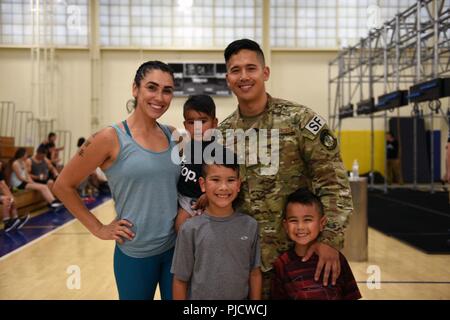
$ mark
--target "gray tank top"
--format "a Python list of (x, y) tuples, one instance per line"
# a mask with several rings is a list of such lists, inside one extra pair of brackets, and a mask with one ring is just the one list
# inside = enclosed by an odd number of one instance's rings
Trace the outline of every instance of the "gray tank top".
[(47, 163), (43, 160), (39, 163), (34, 161), (33, 158), (30, 158), (32, 163), (31, 169), (31, 173), (34, 175), (38, 176), (42, 174), (44, 177), (44, 179), (48, 178), (48, 175), (49, 171)]
[[(132, 229), (136, 237), (131, 241), (125, 240), (124, 244), (118, 246), (126, 255), (137, 258), (142, 258), (157, 255), (174, 247), (176, 236), (173, 223), (177, 213), (177, 184), (180, 173), (178, 151), (173, 153), (171, 149), (178, 148), (174, 141), (170, 140), (171, 133), (169, 128), (163, 125), (159, 125), (169, 141), (169, 148), (161, 152), (156, 152), (143, 148), (130, 136), (121, 130), (117, 125), (113, 125), (120, 143), (120, 151), (113, 165), (105, 171), (112, 193), (118, 219), (126, 219), (133, 223)], [(172, 153), (176, 155), (176, 161), (172, 161)]]

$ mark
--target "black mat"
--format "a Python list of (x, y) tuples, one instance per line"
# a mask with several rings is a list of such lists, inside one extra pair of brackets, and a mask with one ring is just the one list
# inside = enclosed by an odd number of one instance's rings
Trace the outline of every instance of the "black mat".
[(448, 193), (442, 192), (431, 193), (404, 189), (390, 190), (388, 194), (375, 190), (369, 191), (368, 198), (368, 220), (369, 226), (374, 228), (389, 236), (394, 237), (420, 250), (430, 254), (450, 254), (450, 207), (448, 201)]

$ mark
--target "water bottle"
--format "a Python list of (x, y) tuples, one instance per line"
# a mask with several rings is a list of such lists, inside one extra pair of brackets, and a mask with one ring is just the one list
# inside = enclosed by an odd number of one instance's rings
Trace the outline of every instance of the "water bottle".
[(352, 166), (352, 180), (358, 180), (359, 176), (359, 164), (357, 160), (358, 159), (355, 159)]

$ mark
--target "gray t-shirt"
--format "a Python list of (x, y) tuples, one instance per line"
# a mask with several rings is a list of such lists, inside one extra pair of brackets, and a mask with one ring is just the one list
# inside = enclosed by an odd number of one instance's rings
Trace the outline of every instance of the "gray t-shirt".
[(189, 219), (183, 224), (177, 238), (171, 271), (177, 279), (188, 282), (188, 298), (192, 300), (238, 300), (247, 299), (249, 294), (249, 277), (252, 269), (260, 266), (260, 249), (258, 237), (258, 225), (256, 220), (249, 216), (238, 212), (224, 218), (210, 216), (206, 213)]

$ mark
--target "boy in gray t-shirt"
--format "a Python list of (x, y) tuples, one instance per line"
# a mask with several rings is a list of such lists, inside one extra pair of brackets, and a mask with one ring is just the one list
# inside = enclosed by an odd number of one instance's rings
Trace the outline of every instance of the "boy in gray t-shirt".
[(182, 226), (177, 238), (171, 271), (174, 275), (173, 284), (173, 299), (178, 300), (188, 299), (195, 300), (234, 300), (249, 299), (256, 300), (261, 299), (261, 292), (262, 278), (260, 268), (260, 251), (257, 221), (249, 216), (234, 211), (232, 205), (233, 200), (237, 197), (240, 188), (239, 171), (239, 166), (235, 160), (232, 164), (204, 164), (202, 168), (202, 176), (199, 180), (202, 191), (207, 195), (208, 203), (204, 214), (187, 220)]

